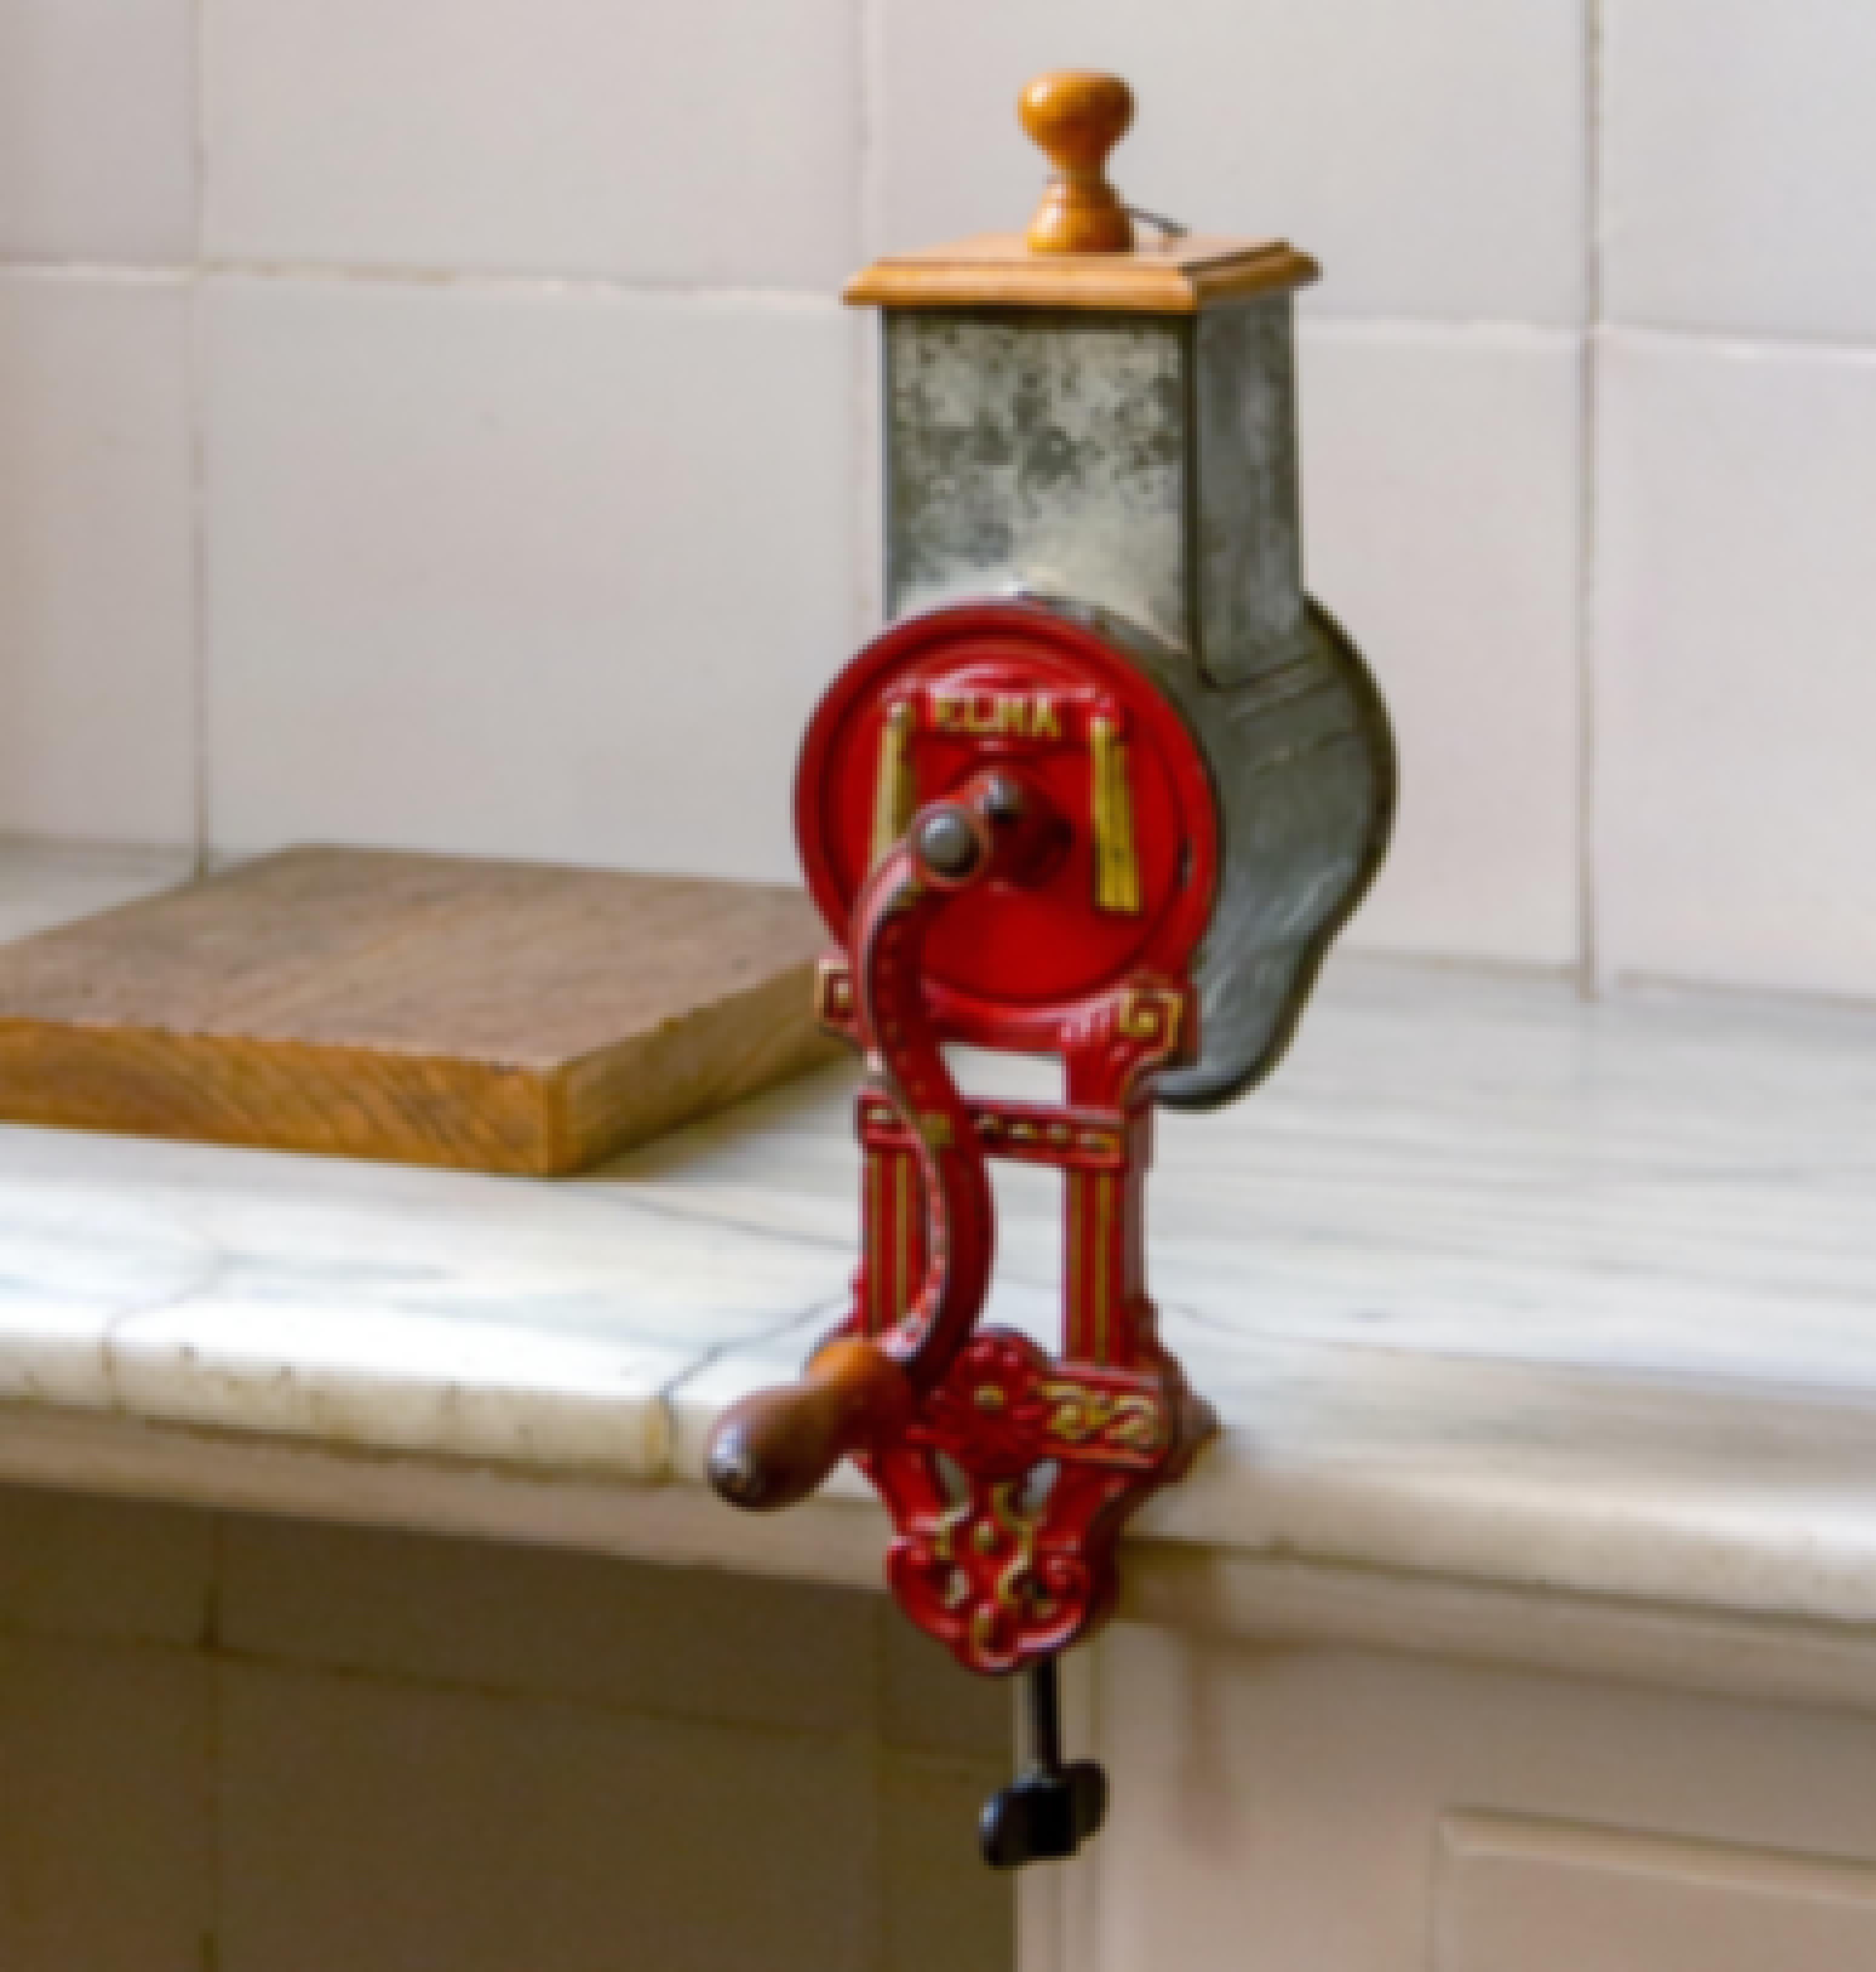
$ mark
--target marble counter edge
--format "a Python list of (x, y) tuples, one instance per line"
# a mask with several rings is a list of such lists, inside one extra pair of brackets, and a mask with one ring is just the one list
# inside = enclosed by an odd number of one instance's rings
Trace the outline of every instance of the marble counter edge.
[[(1465, 1606), (1465, 1621), (1432, 1623), (1443, 1648), (1476, 1655), (1481, 1598), (1508, 1618), (1482, 1624), (1521, 1661), (1544, 1660), (1556, 1637), (1632, 1632), (1639, 1611), (1763, 1641), (1766, 1625), (1821, 1625), (1858, 1664), (1876, 1652), (1876, 1410), (1853, 1392), (1837, 1396), (1300, 1338), (1250, 1329), (1226, 1338), (1196, 1329), (1181, 1339), (1199, 1382), (1218, 1397), (1228, 1428), (1187, 1484), (1149, 1505), (1126, 1551), (1132, 1606), (1161, 1622), (1223, 1624), (1247, 1636), (1343, 1633), (1410, 1648), (1427, 1610)], [(207, 1505), (353, 1518), (631, 1553), (650, 1559), (878, 1585), (886, 1525), (851, 1468), (809, 1509), (751, 1520), (721, 1507), (702, 1485), (710, 1422), (737, 1396), (795, 1373), (832, 1310), (799, 1304), (718, 1337), (537, 1329), (385, 1305), (243, 1298), (238, 1265), (234, 1279), (197, 1279), (131, 1304), (25, 1298), (0, 1311), (0, 1474), (71, 1486), (186, 1497)], [(279, 1183), (316, 1181), (269, 1166)]]
[[(1771, 1388), (1720, 1378), (1640, 1376), (1612, 1370), (1249, 1334), (1211, 1356), (1181, 1337), (1188, 1368), (1217, 1404), (1225, 1427), (1185, 1483), (1149, 1502), (1129, 1536), (1129, 1567), (1155, 1550), (1257, 1562), (1296, 1561), (1561, 1595), (1672, 1605), (1723, 1614), (1876, 1627), (1876, 1408), (1865, 1393)], [(709, 1426), (722, 1407), (754, 1388), (792, 1376), (812, 1339), (808, 1324), (774, 1339), (717, 1353), (667, 1391), (673, 1477), (701, 1488)], [(864, 1497), (859, 1477), (845, 1468), (832, 1488), (839, 1497)]]
[[(871, 1501), (835, 1493), (776, 1519), (744, 1519), (688, 1483), (525, 1474), (511, 1467), (359, 1451), (15, 1402), (0, 1405), (0, 1480), (199, 1507), (564, 1549), (664, 1566), (724, 1570), (878, 1592), (886, 1521)], [(1876, 1628), (1538, 1588), (1282, 1553), (1236, 1552), (1151, 1535), (1129, 1543), (1121, 1620), (1205, 1633), (1263, 1648), (1342, 1647), (1420, 1655), (1564, 1676), (1596, 1676), (1753, 1699), (1876, 1709)]]
[[(1215, 1604), (1257, 1634), (1272, 1582), (1349, 1578), (1396, 1604), (1413, 1582), (1611, 1608), (1673, 1608), (1708, 1622), (1816, 1624), (1876, 1635), (1876, 1487), (1868, 1487), (1876, 1415), (1865, 1403), (1757, 1389), (1648, 1386), (1606, 1373), (1262, 1337), (1198, 1370), (1222, 1399), (1228, 1428), (1186, 1484), (1149, 1506), (1126, 1550), (1136, 1605), (1168, 1621), (1202, 1621)], [(815, 1507), (753, 1520), (719, 1505), (702, 1483), (710, 1422), (737, 1396), (793, 1374), (829, 1317), (815, 1309), (715, 1348), (567, 1339), (561, 1362), (537, 1334), (335, 1307), (252, 1307), (230, 1295), (72, 1326), (51, 1309), (38, 1332), (25, 1332), (17, 1310), (0, 1339), (0, 1471), (35, 1477), (34, 1445), (86, 1448), (57, 1471), (58, 1483), (118, 1490), (120, 1472), (161, 1492), (177, 1466), (213, 1473), (202, 1503), (270, 1509), (266, 1475), (292, 1469), (291, 1510), (325, 1516), (405, 1518), (438, 1530), (502, 1534), (757, 1572), (823, 1573), (832, 1528), (838, 1579), (877, 1586), (886, 1526), (856, 1473), (843, 1468)], [(1761, 1468), (1742, 1471), (1737, 1448), (1748, 1429)], [(1249, 1601), (1217, 1584), (1255, 1582)]]

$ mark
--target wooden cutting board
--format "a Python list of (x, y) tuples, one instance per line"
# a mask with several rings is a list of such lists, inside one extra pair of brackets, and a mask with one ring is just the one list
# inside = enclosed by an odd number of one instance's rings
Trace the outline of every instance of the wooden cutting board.
[(573, 1172), (830, 1058), (811, 1018), (811, 972), (825, 936), (806, 897), (789, 889), (381, 852), (306, 847), (273, 856), (180, 890), (0, 948), (0, 1119), (502, 1172), (548, 1174)]

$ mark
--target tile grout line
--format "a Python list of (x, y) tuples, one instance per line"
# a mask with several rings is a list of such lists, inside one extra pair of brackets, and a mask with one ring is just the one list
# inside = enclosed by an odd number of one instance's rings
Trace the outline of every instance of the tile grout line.
[(1607, 988), (1607, 937), (1603, 913), (1601, 837), (1605, 821), (1599, 683), (1600, 625), (1597, 611), (1600, 561), (1600, 404), (1603, 294), (1604, 0), (1586, 0), (1584, 18), (1584, 328), (1580, 344), (1578, 528), (1578, 788), (1577, 899), (1580, 990), (1586, 998), (1599, 997)]
[(186, 391), (189, 421), (191, 494), (191, 579), (193, 606), (193, 844), (196, 877), (207, 873), (211, 841), (209, 563), (206, 429), (208, 393), (203, 269), (205, 263), (208, 193), (208, 0), (192, 0), (191, 21), (194, 89), (194, 139), (193, 264), (188, 271)]
[(209, 873), (211, 820), (209, 758), (208, 548), (204, 422), (206, 356), (203, 344), (202, 295), (199, 283), (191, 282), (188, 296), (185, 349), (186, 390), (189, 418), (190, 589), (192, 609), (191, 736), (193, 751), (191, 836), (192, 875), (198, 879)]
[[(70, 280), (136, 286), (221, 280), (429, 290), (545, 299), (613, 299), (661, 305), (695, 303), (785, 313), (845, 315), (838, 296), (822, 288), (766, 286), (488, 268), (201, 257), (193, 260), (140, 262), (0, 256), (0, 282)], [(1298, 314), (1299, 333), (1357, 341), (1389, 339), (1515, 341), (1553, 350), (1581, 341), (1583, 326), (1513, 317), (1338, 313), (1317, 309)], [(1876, 338), (1864, 341), (1603, 318), (1593, 325), (1605, 336), (1702, 351), (1727, 358), (1876, 364)]]
[[(851, 588), (855, 644), (871, 635), (884, 611), (881, 504), (880, 411), (874, 384), (878, 328), (871, 318), (850, 325), (851, 504), (848, 517), (854, 557)], [(889, 1770), (884, 1743), (884, 1641), (881, 1611), (875, 1608), (868, 1619), (869, 1748), (864, 1839), (868, 1850), (854, 1920), (858, 1954), (864, 1962), (884, 1967), (891, 1954), (891, 1934), (883, 1889), (887, 1835)], [(853, 107), (855, 147), (852, 210), (858, 262), (864, 265), (878, 251), (883, 205), (879, 137), (881, 22), (880, 0), (852, 0)], [(829, 673), (846, 658), (844, 653), (830, 654)]]
[[(884, 619), (883, 467), (879, 382), (880, 328), (874, 311), (868, 311), (854, 341), (855, 586), (857, 638), (870, 636)], [(880, 251), (884, 223), (884, 194), (881, 122), (884, 93), (884, 19), (881, 0), (855, 0), (857, 172), (855, 188), (857, 243), (863, 264)]]
[(182, 285), (192, 279), (196, 269), (193, 262), (176, 261), (146, 262), (47, 259), (0, 256), (0, 281), (31, 282), (83, 281), (129, 287)]
[(1513, 317), (1413, 315), (1383, 314), (1340, 314), (1319, 309), (1298, 309), (1296, 318), (1296, 332), (1302, 340), (1318, 338), (1354, 344), (1410, 341), (1427, 344), (1456, 341), (1518, 346), (1527, 351), (1548, 353), (1573, 349), (1581, 337), (1581, 323), (1543, 322)]
[(217, 1512), (213, 1519), (211, 1544), (211, 1576), (201, 1649), (206, 1662), (208, 1684), (207, 1752), (208, 1797), (207, 1804), (208, 1894), (207, 1926), (202, 1940), (203, 1972), (217, 1972), (222, 1961), (227, 1898), (224, 1758), (226, 1731), (227, 1681), (223, 1673), (224, 1651), (223, 1614), (226, 1579), (227, 1515)]
[[(206, 1668), (220, 1687), (221, 1671), (270, 1673), (401, 1695), (435, 1693), (497, 1703), (530, 1703), (591, 1711), (609, 1719), (689, 1726), (758, 1737), (772, 1745), (833, 1744), (878, 1745), (876, 1725), (825, 1725), (724, 1713), (664, 1699), (558, 1686), (521, 1675), (479, 1674), (228, 1641), (223, 1619), (226, 1533), (230, 1518), (256, 1519), (291, 1526), (302, 1518), (235, 1508), (222, 1510), (169, 1502), (178, 1510), (212, 1513), (216, 1522), (214, 1571), (202, 1630), (193, 1638), (0, 1619), (0, 1638), (63, 1647), (80, 1645), (147, 1654)], [(894, 1759), (917, 1770), (944, 1777), (974, 1777), (985, 1756), (957, 1751), (883, 1748)], [(740, 1579), (841, 1595), (871, 1595), (873, 1592), (790, 1578), (745, 1575)], [(666, 1565), (632, 1557), (613, 1556), (616, 1566), (657, 1570)], [(320, 1522), (345, 1533), (384, 1534), (394, 1530)], [(211, 1732), (220, 1727), (220, 1707), (209, 1712)], [(417, 1537), (456, 1540), (455, 1535), (423, 1535)]]
[(1839, 340), (1821, 335), (1761, 333), (1717, 326), (1698, 327), (1651, 322), (1643, 319), (1620, 320), (1610, 318), (1599, 325), (1607, 335), (1644, 344), (1659, 344), (1735, 361), (1764, 360), (1868, 365), (1876, 363), (1876, 341)]
[(834, 313), (838, 300), (824, 289), (636, 278), (612, 275), (410, 264), (283, 260), (202, 255), (187, 260), (143, 263), (0, 256), (0, 280), (84, 280), (136, 285), (216, 279), (247, 282), (318, 284), (345, 288), (388, 288), (547, 299), (611, 299), (659, 304), (705, 303), (784, 313)]

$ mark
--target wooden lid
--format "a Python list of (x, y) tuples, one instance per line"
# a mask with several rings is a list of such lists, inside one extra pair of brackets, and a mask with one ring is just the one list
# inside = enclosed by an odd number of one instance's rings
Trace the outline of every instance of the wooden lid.
[(1132, 214), (1106, 178), (1106, 158), (1132, 120), (1132, 93), (1121, 78), (1087, 71), (1054, 71), (1035, 79), (1018, 99), (1021, 122), (1056, 168), (1025, 234), (989, 234), (876, 262), (849, 282), (844, 296), (849, 303), (901, 308), (984, 305), (1188, 314), (1221, 300), (1296, 288), (1316, 278), (1315, 263), (1282, 241), (1255, 242), (1171, 231), (1148, 220), (1155, 235), (1142, 242)]
[(1188, 314), (1224, 299), (1300, 287), (1316, 279), (1319, 269), (1311, 258), (1280, 241), (1258, 243), (1186, 233), (1118, 254), (1037, 254), (1021, 235), (981, 235), (925, 251), (882, 259), (857, 275), (844, 291), (848, 303), (901, 308), (983, 305)]

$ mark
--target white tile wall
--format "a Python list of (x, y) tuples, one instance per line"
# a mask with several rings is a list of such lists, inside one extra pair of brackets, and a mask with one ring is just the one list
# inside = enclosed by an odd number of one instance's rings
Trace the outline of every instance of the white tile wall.
[[(876, 1713), (875, 1683), (891, 1675), (880, 1597), (701, 1569), (655, 1572), (545, 1549), (501, 1550), (462, 1540), (362, 1533), (357, 1529), (232, 1520), (221, 1541), (220, 1637), (235, 1652), (346, 1672), (497, 1689), (786, 1732), (844, 1734), (870, 1730)], [(982, 1682), (956, 1676), (948, 1659), (896, 1680), (923, 1716), (936, 1697), (979, 1693)], [(1006, 1693), (993, 1693), (996, 1754), (1006, 1752), (1010, 1719)], [(942, 1749), (952, 1751), (964, 1736), (946, 1708), (940, 1719)], [(881, 1702), (881, 1736), (897, 1745), (891, 1710)]]
[(606, 1972), (639, 1964), (685, 1972), (745, 1964), (825, 1972), (1005, 1972), (1015, 1941), (1011, 1879), (983, 1869), (975, 1850), (977, 1810), (1012, 1769), (1008, 1690), (966, 1678), (936, 1647), (899, 1649), (903, 1622), (881, 1595), (558, 1553), (0, 1488), (0, 1964), (9, 1972)]
[(977, 1851), (977, 1825), (984, 1802), (990, 1791), (1008, 1783), (1007, 1748), (1002, 1759), (969, 1765), (898, 1758), (888, 1762), (884, 1772), (880, 1912), (883, 1934), (881, 1960), (887, 1972), (976, 1972), (1002, 1957), (1012, 1931), (1011, 1877), (985, 1869)]
[(969, 1755), (995, 1764), (1008, 1757), (1012, 1709), (1012, 1687), (1003, 1681), (955, 1676), (955, 1661), (944, 1647), (917, 1629), (893, 1606), (882, 1609), (881, 1735), (887, 1745), (898, 1752), (939, 1758)]
[(0, 0), (0, 257), (17, 260), (174, 264), (193, 248), (195, 207), (195, 59), (191, 0)]
[(210, 1624), (215, 1550), (213, 1525), (205, 1517), (159, 1505), (0, 1487), (0, 1630), (188, 1646), (199, 1642)]
[(1043, 175), (1039, 155), (1015, 125), (1013, 101), (1024, 80), (1043, 69), (1071, 64), (1115, 68), (1130, 78), (1139, 103), (1134, 129), (1113, 158), (1113, 181), (1138, 204), (1210, 230), (1288, 237), (1319, 253), (1329, 272), (1316, 304), (1332, 313), (1574, 323), (1582, 313), (1584, 28), (1582, 0), (1184, 0), (1172, 8), (1139, 0), (881, 0), (883, 77), (879, 97), (882, 238), (894, 245), (1021, 227), (1034, 204)]
[(1734, 348), (1618, 332), (1605, 355), (1602, 425), (1603, 555), (1600, 602), (1608, 811), (1602, 871), (1613, 964), (1617, 971), (1876, 995), (1876, 782), (1869, 735), (1876, 726), (1876, 558), (1871, 551), (1876, 501), (1876, 354)]
[(1876, 79), (1876, 15), (1823, 0), (1769, 8), (1736, 0), (1622, 0), (1610, 11), (1603, 248), (1609, 322), (1600, 342), (1595, 664), (1599, 706), (1595, 873), (1605, 972), (1868, 995), (1876, 991), (1876, 886), (1861, 847), (1876, 816), (1864, 736), (1876, 708), (1870, 628), (1876, 606), (1868, 522), (1876, 485), (1876, 287), (1866, 243), (1876, 137), (1867, 109)]
[(189, 295), (183, 282), (168, 278), (22, 274), (0, 269), (0, 831), (93, 841), (185, 841), (194, 837), (195, 622), (188, 380)]
[(1866, 341), (1876, 335), (1876, 264), (1869, 251), (1871, 192), (1876, 175), (1876, 133), (1869, 109), (1876, 93), (1876, 8), (1831, 0), (1617, 0), (1607, 8), (1609, 94), (1605, 240), (1610, 315), (1625, 324), (1814, 339)]
[(676, 1722), (508, 1694), (407, 1686), (236, 1666), (224, 1671), (221, 1725), (225, 1892), (221, 1948), (230, 1972), (404, 1972), (431, 1965), (461, 1972), (610, 1972), (623, 1962), (693, 1972), (748, 1964), (788, 1972), (865, 1972), (871, 1774), (864, 1744)]
[(213, 1857), (210, 1828), (211, 1672), (205, 1663), (176, 1652), (82, 1639), (0, 1635), (0, 1964), (15, 1972), (201, 1972)]
[(1580, 361), (1570, 338), (1537, 331), (1373, 331), (1316, 324), (1302, 338), (1303, 472), (1309, 584), (1368, 657), (1390, 701), (1401, 759), (1400, 805), (1390, 864), (1351, 930), (1362, 945), (1554, 965), (1568, 964), (1577, 950)]
[(762, 309), (711, 300), (298, 280), (217, 279), (205, 293), (211, 821), (217, 847), (247, 851), (309, 837), (772, 877), (793, 873), (787, 797), (796, 740), (815, 697), (852, 644), (852, 459), (842, 442), (851, 397), (850, 322), (820, 302), (777, 302)]
[(856, 36), (849, 0), (683, 0), (683, 5), (619, 5), (616, 0), (209, 0), (208, 242), (215, 256), (277, 262), (613, 275), (642, 282), (829, 288), (854, 254)]
[[(1321, 254), (1328, 278), (1306, 300), (1303, 401), (1312, 582), (1371, 651), (1394, 698), (1407, 768), (1399, 847), (1355, 935), (1371, 947), (1859, 993), (1876, 990), (1876, 934), (1855, 900), (1853, 740), (1868, 587), (1855, 546), (1861, 350), (1876, 343), (1864, 207), (1876, 164), (1876, 15), (1841, 0), (1274, 0), (778, 1), (630, 8), (586, 0), (0, 0), (0, 831), (186, 844), (201, 812), (222, 853), (309, 836), (774, 876), (789, 870), (785, 787), (803, 712), (855, 636), (874, 546), (863, 335), (842, 326), (830, 293), (861, 253), (1021, 221), (1041, 172), (1010, 112), (1028, 73), (1064, 61), (1123, 67), (1142, 106), (1116, 171), (1139, 202), (1222, 230), (1286, 233)], [(1730, 797), (1742, 743), (1783, 763), (1751, 810)], [(1767, 691), (1796, 628), (1806, 653), (1796, 687)], [(1757, 568), (1804, 575), (1773, 606)]]

